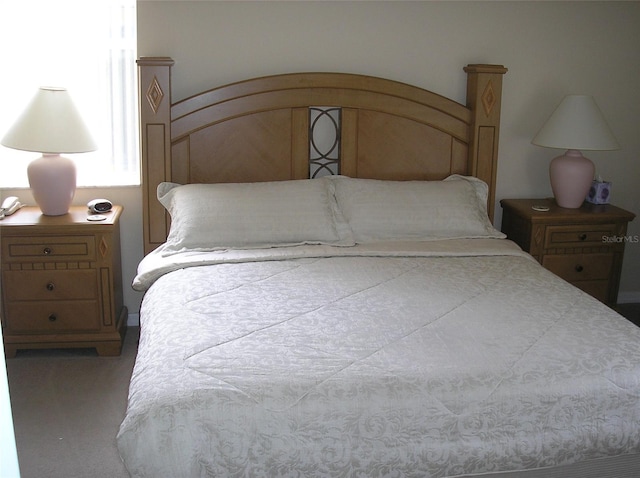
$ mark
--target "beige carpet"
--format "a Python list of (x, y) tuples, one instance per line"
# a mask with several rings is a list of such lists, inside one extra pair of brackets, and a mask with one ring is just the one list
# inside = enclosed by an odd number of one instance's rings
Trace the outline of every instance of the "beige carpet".
[(136, 354), (139, 329), (131, 326), (126, 335), (122, 355), (118, 357), (98, 357), (93, 349), (45, 350), (19, 351), (16, 358), (7, 360), (7, 365), (17, 447), (22, 478), (114, 478), (129, 477), (119, 457), (116, 447), (115, 438), (126, 409), (128, 386)]

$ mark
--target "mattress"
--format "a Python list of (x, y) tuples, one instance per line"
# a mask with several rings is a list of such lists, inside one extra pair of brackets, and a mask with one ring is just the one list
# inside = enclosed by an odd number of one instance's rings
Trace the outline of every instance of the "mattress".
[(640, 329), (601, 303), (547, 271), (510, 241), (497, 239), (462, 239), (413, 243), (388, 243), (344, 248), (318, 245), (271, 249), (146, 256), (133, 286), (146, 291), (141, 310), (141, 339), (130, 387), (128, 409), (117, 438), (119, 451), (132, 477), (256, 476), (353, 477), (448, 477), (549, 469), (593, 461), (635, 458), (640, 452)]

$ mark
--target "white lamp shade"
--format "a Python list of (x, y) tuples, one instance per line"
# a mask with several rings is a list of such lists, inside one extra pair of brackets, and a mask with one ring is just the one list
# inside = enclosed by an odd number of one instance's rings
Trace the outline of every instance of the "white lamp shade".
[(567, 95), (531, 142), (536, 145), (552, 148), (582, 150), (614, 150), (619, 148), (618, 143), (593, 97), (585, 95)]
[(29, 105), (13, 126), (2, 139), (1, 144), (8, 147), (15, 149), (45, 153), (80, 153), (96, 150), (96, 145), (74, 104), (67, 90), (63, 88), (44, 87), (39, 89)]

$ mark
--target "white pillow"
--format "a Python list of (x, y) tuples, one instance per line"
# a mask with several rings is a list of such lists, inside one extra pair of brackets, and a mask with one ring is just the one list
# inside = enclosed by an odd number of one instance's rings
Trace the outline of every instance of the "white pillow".
[(228, 249), (260, 248), (310, 244), (354, 245), (350, 230), (335, 203), (334, 184), (325, 180), (315, 179), (268, 182), (245, 183), (196, 184), (180, 185), (173, 183), (161, 183), (157, 189), (158, 199), (171, 215), (171, 228), (163, 250), (165, 254), (187, 251), (210, 251)]
[(335, 177), (337, 202), (352, 230), (356, 243), (367, 243), (388, 240), (431, 240), (461, 238), (502, 238), (507, 237), (494, 228), (488, 218), (486, 206), (488, 191), (487, 185), (477, 178), (454, 175), (442, 181), (390, 181), (342, 177)]

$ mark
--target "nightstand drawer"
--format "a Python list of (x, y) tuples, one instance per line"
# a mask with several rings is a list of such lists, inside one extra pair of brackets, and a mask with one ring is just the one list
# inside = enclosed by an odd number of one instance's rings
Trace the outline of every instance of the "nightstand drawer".
[(97, 273), (95, 269), (87, 270), (64, 270), (42, 271), (11, 271), (3, 273), (3, 285), (6, 289), (7, 295), (11, 301), (32, 300), (60, 300), (83, 299), (97, 299)]
[(571, 282), (579, 281), (608, 280), (611, 275), (614, 259), (613, 254), (603, 253), (596, 253), (592, 254), (545, 255), (542, 262), (543, 266), (557, 275)]
[(594, 246), (599, 246), (603, 244), (603, 237), (614, 236), (616, 229), (615, 225), (611, 224), (595, 224), (593, 225), (555, 226), (551, 225), (546, 227), (544, 247), (546, 249), (573, 247)]
[(8, 314), (7, 319), (7, 330), (14, 334), (28, 334), (39, 333), (46, 334), (97, 331), (100, 327), (98, 301), (84, 301), (26, 302), (22, 301), (6, 304)]
[(5, 238), (3, 246), (3, 260), (10, 262), (19, 262), (27, 260), (82, 260), (86, 261), (95, 259), (95, 242), (93, 236), (75, 236), (71, 237), (57, 236), (37, 237), (21, 236), (14, 236)]

